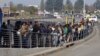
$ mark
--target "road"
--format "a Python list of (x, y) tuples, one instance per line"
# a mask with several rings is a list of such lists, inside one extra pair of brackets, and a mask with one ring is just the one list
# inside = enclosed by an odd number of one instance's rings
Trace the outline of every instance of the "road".
[(68, 48), (65, 49), (61, 51), (58, 51), (58, 52), (47, 55), (48, 56), (100, 56), (100, 25), (99, 23), (96, 27), (96, 35), (94, 37), (87, 41), (81, 44)]

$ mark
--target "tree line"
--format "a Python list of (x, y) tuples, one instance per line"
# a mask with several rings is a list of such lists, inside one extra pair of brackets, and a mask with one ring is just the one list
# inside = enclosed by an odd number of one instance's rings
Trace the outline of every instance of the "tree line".
[[(41, 0), (40, 7), (41, 11), (45, 10), (49, 12), (65, 12), (65, 11), (69, 12), (69, 13), (73, 11), (79, 13), (83, 11), (84, 7), (84, 0), (75, 0), (77, 1), (73, 4), (71, 0), (66, 0), (64, 5), (63, 1), (64, 3), (64, 0), (48, 0), (44, 1), (46, 0)], [(11, 11), (15, 12), (15, 11), (19, 10), (23, 10), (22, 9), (30, 13), (31, 14), (36, 14), (34, 13), (38, 11), (38, 9), (33, 6), (28, 7), (23, 5), (23, 4), (14, 5), (13, 2), (10, 2)], [(93, 3), (95, 4), (87, 5), (89, 4), (85, 4), (85, 8), (87, 13), (89, 12), (93, 12), (95, 10), (100, 10), (100, 0), (97, 0)]]
[[(65, 4), (63, 2), (64, 2), (64, 0), (46, 0), (46, 2), (45, 2), (45, 8), (48, 11), (52, 12), (52, 11), (59, 12), (63, 11), (64, 12), (64, 11), (67, 11), (70, 12), (73, 11), (79, 13), (83, 11), (84, 7), (85, 6), (86, 11), (88, 13), (88, 12), (91, 12), (95, 10), (100, 10), (100, 0), (96, 0), (94, 3), (94, 4), (89, 5), (84, 3), (84, 0), (76, 0), (76, 2), (73, 4), (71, 0), (66, 0)], [(41, 0), (42, 2), (43, 0)], [(85, 5), (84, 5), (85, 4)], [(43, 7), (42, 8), (43, 8)]]
[(35, 14), (38, 10), (36, 7), (32, 6), (26, 6), (22, 4), (18, 4), (16, 5), (12, 2), (10, 2), (10, 8), (11, 12), (14, 12), (24, 10), (25, 12), (29, 12), (29, 14)]

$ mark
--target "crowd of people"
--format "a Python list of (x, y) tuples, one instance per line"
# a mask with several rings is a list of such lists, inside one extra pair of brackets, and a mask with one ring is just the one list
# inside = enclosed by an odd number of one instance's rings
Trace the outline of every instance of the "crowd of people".
[(33, 21), (17, 21), (13, 24), (9, 21), (11, 20), (7, 20), (7, 22), (3, 22), (2, 25), (2, 27), (0, 33), (0, 47), (26, 47), (24, 48), (32, 47), (30, 48), (37, 47), (54, 47), (61, 46), (65, 43), (81, 39), (88, 35), (92, 30), (93, 24), (93, 23), (88, 20), (86, 20), (83, 19), (78, 23), (71, 24), (73, 23), (64, 24), (64, 25), (60, 23), (49, 23), (49, 24), (47, 23), (43, 24), (45, 23), (41, 23), (37, 21), (31, 22)]

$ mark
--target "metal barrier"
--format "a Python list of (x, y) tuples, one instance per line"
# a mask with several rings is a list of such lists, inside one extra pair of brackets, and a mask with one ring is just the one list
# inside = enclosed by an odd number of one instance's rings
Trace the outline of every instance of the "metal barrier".
[(37, 33), (29, 32), (24, 36), (20, 34), (16, 31), (13, 31), (5, 30), (5, 32), (1, 33), (2, 35), (0, 38), (0, 47), (5, 48), (5, 47), (12, 48), (27, 48), (42, 47), (56, 47), (61, 46), (65, 43), (76, 41), (84, 38), (88, 35), (93, 31), (93, 26), (89, 26), (89, 27), (85, 29), (80, 31), (80, 33), (76, 32), (69, 33), (67, 36), (63, 36), (63, 34), (53, 33)]

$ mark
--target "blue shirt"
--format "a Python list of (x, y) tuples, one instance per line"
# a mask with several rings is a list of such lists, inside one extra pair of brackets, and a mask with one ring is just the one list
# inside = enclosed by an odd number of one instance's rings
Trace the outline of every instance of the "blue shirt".
[(1, 29), (2, 21), (2, 12), (0, 12), (0, 31), (1, 33)]

